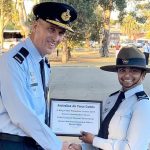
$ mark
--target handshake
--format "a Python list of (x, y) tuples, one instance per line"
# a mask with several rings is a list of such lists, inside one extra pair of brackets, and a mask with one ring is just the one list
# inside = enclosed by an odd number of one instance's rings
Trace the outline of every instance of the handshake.
[[(93, 143), (94, 135), (90, 133), (83, 131), (81, 133), (81, 137), (80, 135), (79, 139), (86, 143), (91, 144)], [(65, 142), (64, 141), (62, 150), (82, 150), (82, 148), (80, 144), (72, 143)]]
[(80, 144), (72, 143), (65, 142), (64, 141), (62, 150), (82, 150), (82, 148)]

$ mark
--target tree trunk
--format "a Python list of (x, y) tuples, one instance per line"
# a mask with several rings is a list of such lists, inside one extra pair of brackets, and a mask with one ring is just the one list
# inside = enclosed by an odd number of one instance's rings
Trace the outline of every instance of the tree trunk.
[(103, 40), (106, 40), (105, 45), (103, 45), (104, 49), (104, 56), (107, 57), (108, 57), (108, 51), (109, 53), (108, 49), (109, 39), (110, 23), (110, 18), (111, 10), (107, 9), (105, 11), (104, 9), (104, 14), (103, 18), (104, 20), (103, 25), (104, 31), (103, 35), (104, 33), (103, 38)]
[(26, 11), (25, 10), (24, 1), (22, 0), (18, 0), (17, 3), (17, 7), (19, 15), (19, 22), (22, 28), (24, 36), (27, 37), (29, 35), (29, 31), (30, 31), (28, 26), (26, 25), (27, 19)]
[(4, 25), (4, 21), (3, 8), (3, 3), (2, 2), (1, 7), (0, 11), (1, 9), (0, 15), (1, 13), (0, 18), (0, 49), (3, 48), (3, 35)]
[(3, 35), (4, 29), (8, 22), (10, 18), (8, 17), (4, 20), (5, 15), (4, 14), (3, 9), (3, 5), (0, 6), (2, 6), (0, 14), (1, 14), (0, 17), (0, 48), (4, 49), (3, 48), (3, 42), (4, 40)]
[(0, 48), (3, 48), (3, 16), (1, 14), (0, 21)]
[(62, 41), (63, 46), (62, 53), (62, 63), (67, 63), (68, 59), (68, 52), (67, 43), (67, 39), (65, 37), (63, 43)]
[(91, 36), (90, 32), (86, 32), (85, 35), (85, 48), (89, 49), (90, 47), (90, 36)]

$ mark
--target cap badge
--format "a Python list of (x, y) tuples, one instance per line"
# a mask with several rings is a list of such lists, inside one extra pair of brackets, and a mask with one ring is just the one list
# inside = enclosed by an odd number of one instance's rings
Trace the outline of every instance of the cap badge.
[(123, 64), (128, 64), (129, 60), (124, 59), (123, 61), (122, 59)]
[(67, 9), (67, 11), (62, 13), (61, 16), (62, 20), (67, 21), (69, 21), (71, 16), (70, 14), (70, 10)]

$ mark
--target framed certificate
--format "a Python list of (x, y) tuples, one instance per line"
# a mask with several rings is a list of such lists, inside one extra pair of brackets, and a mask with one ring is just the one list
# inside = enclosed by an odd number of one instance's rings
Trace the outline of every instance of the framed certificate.
[(85, 100), (64, 99), (61, 99), (51, 98), (50, 103), (50, 127), (52, 130), (56, 135), (67, 136), (78, 136), (80, 135), (80, 131), (84, 131), (94, 133), (92, 134), (97, 135), (100, 128), (101, 121), (102, 107), (102, 103), (101, 101)]

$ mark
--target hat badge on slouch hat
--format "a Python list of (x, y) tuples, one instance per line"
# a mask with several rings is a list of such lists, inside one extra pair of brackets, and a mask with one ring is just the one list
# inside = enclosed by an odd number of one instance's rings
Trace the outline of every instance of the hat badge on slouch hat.
[(119, 68), (127, 67), (138, 68), (142, 70), (145, 70), (146, 73), (150, 73), (150, 68), (146, 67), (146, 61), (145, 56), (137, 47), (133, 46), (125, 46), (127, 47), (122, 47), (119, 52), (116, 60), (116, 65), (109, 65), (100, 67), (100, 69), (105, 70), (103, 71), (116, 72), (118, 71), (118, 67)]
[(77, 13), (75, 9), (71, 6), (67, 4), (63, 3), (53, 2), (43, 2), (38, 4), (33, 7), (33, 12), (37, 20), (38, 18), (42, 19), (47, 22), (53, 24), (70, 31), (73, 32), (74, 32), (72, 28), (70, 26), (71, 22), (73, 22), (77, 17)]
[(129, 61), (126, 59), (122, 59), (123, 64), (128, 64)]

